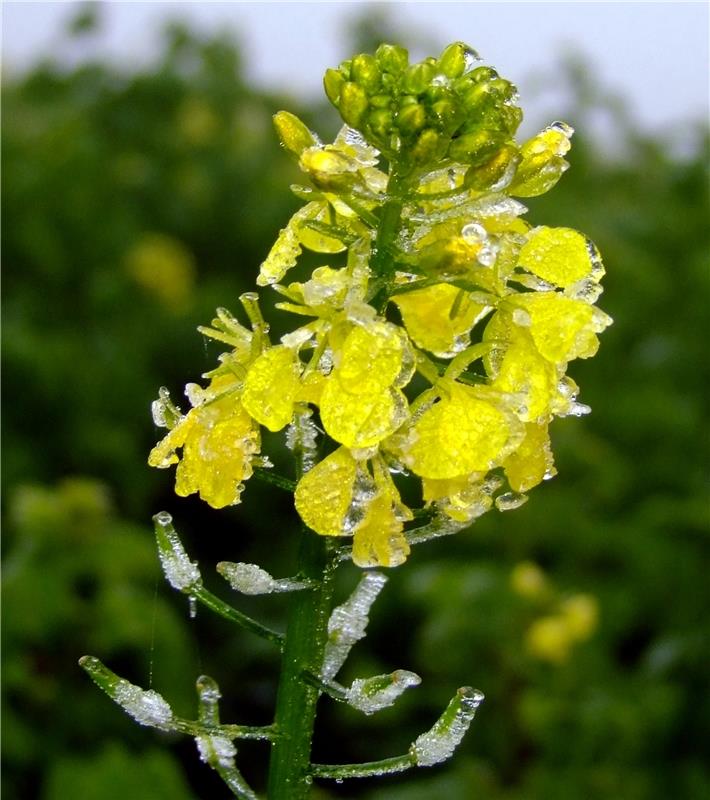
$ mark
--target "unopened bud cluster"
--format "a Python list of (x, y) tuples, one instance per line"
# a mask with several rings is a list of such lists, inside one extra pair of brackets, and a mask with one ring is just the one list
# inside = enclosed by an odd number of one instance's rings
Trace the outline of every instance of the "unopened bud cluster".
[(359, 54), (326, 72), (324, 82), (326, 94), (349, 126), (361, 132), (366, 139), (390, 158), (395, 156), (415, 164), (423, 164), (435, 159), (450, 158), (460, 163), (480, 165), (495, 154), (514, 134), (522, 118), (522, 110), (516, 105), (517, 91), (513, 84), (499, 76), (493, 68), (475, 65), (479, 60), (474, 50), (458, 42), (448, 46), (438, 58), (428, 57), (418, 63), (410, 64), (407, 50), (396, 45), (382, 44), (374, 54)]

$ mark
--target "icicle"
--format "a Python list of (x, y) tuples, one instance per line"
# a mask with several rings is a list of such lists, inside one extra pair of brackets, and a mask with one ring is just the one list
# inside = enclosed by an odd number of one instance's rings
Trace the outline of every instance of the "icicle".
[(380, 675), (365, 679), (356, 679), (346, 692), (346, 701), (355, 708), (369, 715), (392, 705), (405, 690), (421, 683), (421, 678), (415, 673), (405, 670), (398, 670), (390, 674)]
[(310, 586), (310, 582), (291, 579), (275, 579), (266, 571), (255, 564), (239, 562), (218, 562), (216, 569), (229, 583), (234, 590), (246, 595), (258, 595), (279, 592), (287, 592), (304, 589)]
[(286, 445), (293, 452), (300, 456), (302, 470), (304, 473), (310, 470), (315, 464), (317, 452), (317, 442), (319, 430), (312, 418), (312, 409), (304, 408), (296, 411), (293, 420), (289, 425), (286, 431)]
[(353, 645), (365, 636), (366, 627), (369, 620), (368, 614), (371, 607), (387, 580), (384, 574), (372, 571), (364, 574), (348, 601), (334, 609), (328, 623), (329, 638), (326, 646), (322, 674), (323, 681), (331, 680), (343, 665)]
[(469, 687), (463, 687), (458, 690), (456, 695), (451, 701), (442, 715), (432, 729), (418, 737), (412, 745), (411, 752), (415, 759), (418, 766), (431, 766), (441, 763), (450, 757), (462, 740), (469, 727), (477, 709), (484, 699), (484, 695), (480, 692)]
[(173, 588), (189, 594), (189, 589), (194, 586), (201, 585), (201, 575), (196, 562), (190, 560), (173, 526), (171, 514), (165, 512), (160, 512), (153, 517), (160, 561), (167, 580)]
[(79, 661), (80, 666), (87, 672), (92, 679), (106, 694), (126, 711), (139, 724), (158, 728), (164, 730), (172, 730), (173, 711), (165, 699), (158, 693), (152, 690), (144, 690), (117, 675), (110, 670), (97, 658), (90, 656), (84, 656)]

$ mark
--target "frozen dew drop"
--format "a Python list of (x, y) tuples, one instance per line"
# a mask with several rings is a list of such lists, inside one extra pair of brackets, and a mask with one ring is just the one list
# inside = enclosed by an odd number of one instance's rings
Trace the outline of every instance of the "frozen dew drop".
[(467, 244), (473, 244), (471, 245), (479, 244), (486, 240), (488, 236), (486, 229), (481, 225), (477, 223), (468, 223), (461, 229), (461, 234)]
[(511, 491), (500, 495), (495, 500), (495, 506), (500, 511), (506, 511), (513, 510), (520, 507), (528, 500), (528, 496), (521, 493)]
[(527, 310), (521, 308), (517, 308), (513, 310), (512, 317), (513, 323), (521, 327), (530, 327), (532, 323), (531, 317)]
[(594, 304), (603, 292), (602, 286), (592, 278), (585, 278), (574, 284), (565, 291), (566, 295), (575, 299), (581, 300), (590, 304)]
[(195, 619), (197, 615), (197, 598), (193, 595), (188, 596), (188, 612), (190, 619)]
[(201, 575), (196, 563), (190, 560), (173, 526), (171, 514), (165, 512), (160, 512), (153, 517), (159, 556), (165, 576), (172, 587), (180, 591), (186, 591), (191, 587), (201, 583)]
[(319, 430), (312, 418), (312, 410), (305, 408), (295, 413), (292, 421), (286, 429), (286, 445), (291, 451), (300, 455), (302, 472), (307, 472), (315, 465)]
[(393, 704), (406, 689), (421, 684), (421, 678), (415, 673), (405, 670), (398, 670), (390, 674), (380, 675), (365, 679), (356, 679), (347, 691), (346, 696), (348, 704), (368, 715), (372, 714)]
[(233, 760), (236, 755), (236, 748), (231, 740), (222, 735), (214, 734), (211, 735), (195, 737), (196, 744), (200, 758), (202, 761), (211, 765), (218, 765), (223, 768), (234, 768)]
[(322, 676), (325, 681), (333, 679), (344, 663), (353, 645), (364, 637), (369, 618), (369, 610), (387, 581), (386, 575), (372, 571), (364, 574), (353, 593), (347, 601), (334, 609), (328, 623), (328, 639), (325, 650)]
[(469, 687), (465, 687), (458, 690), (456, 695), (431, 730), (418, 737), (413, 744), (411, 750), (418, 766), (431, 766), (441, 763), (451, 756), (464, 737), (475, 715), (477, 709), (483, 701), (484, 695), (480, 692)]
[(473, 70), (476, 66), (476, 64), (481, 62), (482, 60), (478, 52), (469, 46), (464, 46), (464, 74), (465, 74)]
[(547, 129), (556, 131), (562, 134), (568, 138), (568, 139), (572, 137), (575, 131), (573, 127), (566, 123), (562, 121), (554, 121), (549, 125)]
[(590, 414), (592, 409), (589, 405), (575, 401), (570, 404), (570, 405), (566, 412), (567, 413), (560, 414), (560, 416), (572, 416), (579, 417), (584, 416)]
[(375, 496), (377, 489), (374, 481), (365, 468), (359, 465), (358, 467), (352, 489), (352, 498), (348, 509), (345, 515), (342, 528), (345, 534), (352, 534), (365, 517), (370, 503)]

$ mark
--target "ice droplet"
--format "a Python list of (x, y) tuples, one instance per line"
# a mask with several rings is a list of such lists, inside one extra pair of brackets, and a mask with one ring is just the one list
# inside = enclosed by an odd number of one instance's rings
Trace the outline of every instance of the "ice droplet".
[(528, 501), (528, 496), (521, 493), (511, 491), (500, 495), (495, 500), (495, 506), (500, 511), (506, 511), (518, 508)]
[(158, 427), (173, 428), (183, 417), (179, 409), (175, 406), (170, 398), (169, 392), (165, 386), (159, 389), (159, 398), (151, 403), (151, 413), (154, 424)]
[(566, 123), (562, 121), (553, 121), (547, 128), (547, 129), (556, 131), (561, 133), (568, 138), (568, 139), (572, 137), (575, 131), (573, 127)]
[(464, 75), (474, 69), (477, 63), (480, 63), (482, 60), (478, 52), (469, 46), (465, 46), (463, 55), (464, 57)]
[(360, 463), (358, 465), (352, 489), (352, 498), (349, 507), (343, 520), (342, 528), (345, 534), (352, 534), (358, 526), (363, 520), (366, 514), (370, 503), (377, 493), (377, 488), (373, 479), (364, 467)]
[(421, 684), (421, 678), (415, 673), (405, 670), (398, 670), (390, 674), (380, 675), (365, 679), (358, 679), (354, 681), (346, 693), (346, 700), (350, 705), (368, 715), (372, 714), (384, 708), (391, 706), (406, 689)]
[(517, 308), (513, 310), (512, 317), (513, 323), (521, 327), (530, 327), (532, 323), (531, 317), (527, 310), (521, 308)]
[(196, 562), (190, 560), (173, 526), (171, 514), (165, 512), (159, 512), (153, 518), (160, 561), (166, 578), (172, 587), (180, 591), (186, 591), (191, 587), (201, 583), (201, 575)]
[(275, 579), (266, 571), (255, 564), (239, 562), (235, 563), (229, 562), (218, 562), (216, 569), (229, 583), (234, 590), (247, 595), (258, 595), (299, 590), (308, 588), (308, 582), (289, 579)]
[(477, 709), (483, 701), (484, 695), (480, 692), (469, 687), (462, 687), (456, 694), (432, 729), (418, 737), (413, 744), (411, 750), (418, 766), (431, 766), (441, 763), (450, 757), (462, 740), (469, 727)]
[(387, 580), (386, 575), (373, 571), (364, 574), (351, 596), (347, 601), (333, 610), (328, 623), (328, 640), (326, 644), (322, 674), (323, 680), (327, 681), (333, 679), (344, 663), (353, 645), (364, 636), (369, 619), (368, 615), (371, 607)]

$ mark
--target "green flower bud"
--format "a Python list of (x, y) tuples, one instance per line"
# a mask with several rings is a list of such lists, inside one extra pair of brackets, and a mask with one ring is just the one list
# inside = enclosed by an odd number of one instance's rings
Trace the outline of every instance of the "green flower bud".
[(346, 81), (351, 81), (351, 68), (352, 60), (346, 60), (341, 62), (337, 70), (342, 74)]
[(520, 160), (520, 155), (518, 147), (511, 143), (502, 146), (493, 156), (482, 163), (469, 168), (466, 173), (464, 183), (468, 187), (483, 191), (492, 189), (501, 190), (510, 184), (516, 172), (516, 167)]
[(372, 132), (378, 137), (383, 138), (389, 134), (393, 124), (393, 113), (388, 109), (379, 108), (372, 111), (369, 116), (367, 124)]
[(406, 71), (403, 83), (404, 90), (408, 93), (418, 95), (424, 92), (428, 86), (436, 71), (434, 65), (423, 62), (410, 66)]
[(418, 104), (412, 104), (406, 106), (399, 111), (397, 115), (397, 127), (405, 135), (415, 133), (419, 131), (425, 126), (427, 118), (426, 111), (422, 105)]
[(468, 52), (468, 48), (462, 42), (457, 42), (452, 44), (445, 48), (440, 57), (438, 63), (440, 71), (449, 78), (459, 78), (464, 72), (467, 65), (466, 53)]
[(401, 108), (410, 105), (418, 103), (418, 99), (416, 95), (407, 94), (403, 95), (399, 98), (399, 104)]
[(381, 74), (376, 61), (372, 55), (366, 54), (360, 54), (353, 57), (351, 71), (353, 80), (360, 85), (369, 93), (376, 91), (379, 87)]
[(340, 98), (341, 89), (346, 80), (342, 73), (338, 70), (330, 68), (326, 70), (324, 77), (324, 86), (327, 97), (333, 104), (337, 106)]
[(389, 109), (392, 103), (392, 97), (388, 94), (377, 94), (369, 97), (369, 103), (371, 107), (378, 109)]
[(349, 125), (356, 128), (359, 126), (368, 107), (368, 100), (364, 89), (358, 84), (351, 82), (347, 82), (342, 86), (339, 107), (340, 113), (344, 121)]
[(277, 133), (282, 145), (288, 150), (296, 155), (300, 155), (304, 150), (317, 144), (317, 140), (305, 124), (297, 117), (289, 112), (285, 111), (279, 111), (273, 118)]
[(401, 46), (388, 44), (381, 44), (377, 49), (375, 55), (376, 60), (379, 66), (383, 71), (396, 75), (402, 72), (407, 68), (409, 59), (408, 51)]
[(425, 163), (438, 157), (443, 144), (442, 138), (436, 131), (431, 128), (426, 128), (419, 136), (415, 145), (411, 150), (411, 154), (416, 163)]
[(480, 127), (478, 130), (463, 134), (451, 142), (449, 149), (449, 156), (459, 162), (477, 165), (484, 163), (502, 144), (504, 137), (500, 132)]
[(454, 131), (457, 126), (460, 119), (460, 112), (452, 101), (448, 99), (443, 99), (434, 103), (431, 108), (432, 115), (442, 130), (446, 130), (450, 133)]

